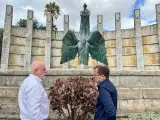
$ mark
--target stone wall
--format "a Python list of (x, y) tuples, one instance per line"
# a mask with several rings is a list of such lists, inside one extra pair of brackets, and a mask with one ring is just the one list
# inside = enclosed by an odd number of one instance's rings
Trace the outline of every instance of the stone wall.
[[(51, 31), (51, 18), (50, 14), (47, 15), (46, 19), (46, 24), (47, 30), (32, 29), (33, 20), (32, 22), (34, 12), (28, 9), (27, 20), (27, 28), (23, 28), (15, 26), (12, 26), (13, 9), (12, 6), (6, 6), (6, 18), (4, 32), (2, 52), (2, 58), (1, 69), (18, 70), (28, 70), (29, 66), (32, 61), (37, 60), (43, 61), (46, 63), (47, 69), (58, 69), (79, 68), (78, 61), (78, 55), (76, 59), (62, 65), (60, 64), (61, 54), (62, 40), (65, 34), (69, 29), (69, 15), (64, 15), (64, 31)], [(134, 29), (121, 29), (121, 17), (120, 13), (115, 13), (115, 26), (116, 26), (114, 31), (110, 31), (104, 32), (102, 28), (103, 28), (103, 16), (98, 14), (97, 19), (97, 27), (98, 31), (102, 34), (106, 41), (105, 42), (108, 62), (111, 70), (160, 70), (160, 27), (160, 4), (156, 5), (157, 24), (142, 27), (140, 17), (140, 9), (135, 9), (134, 14)], [(98, 62), (90, 57), (89, 60), (88, 68), (92, 68), (94, 66), (98, 64)], [(79, 37), (80, 33), (76, 31), (76, 35)], [(54, 19), (53, 22), (54, 25)]]
[[(118, 116), (126, 116), (130, 114), (130, 113), (145, 112), (159, 112), (160, 110), (160, 71), (143, 71), (139, 72), (135, 71), (124, 71), (118, 72), (111, 72), (110, 80), (111, 78), (111, 80), (117, 88), (118, 90)], [(19, 111), (17, 98), (18, 96), (18, 91), (19, 87), (24, 79), (29, 73), (30, 72), (14, 71), (0, 71), (0, 81), (1, 79), (0, 86), (0, 118), (4, 117), (8, 118), (19, 118)], [(45, 87), (47, 92), (48, 92), (48, 88), (54, 84), (56, 80), (57, 79), (61, 77), (76, 76), (91, 76), (92, 70), (78, 70), (74, 69), (76, 70), (49, 70), (45, 80), (43, 80), (44, 87)], [(50, 117), (51, 117), (55, 118), (57, 114), (50, 111)]]

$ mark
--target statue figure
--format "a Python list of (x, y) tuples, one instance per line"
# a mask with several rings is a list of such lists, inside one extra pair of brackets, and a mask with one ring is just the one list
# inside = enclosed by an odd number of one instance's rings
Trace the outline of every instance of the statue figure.
[(83, 5), (84, 9), (85, 10), (82, 10), (80, 14), (81, 16), (80, 33), (80, 40), (76, 38), (75, 32), (70, 30), (67, 32), (62, 40), (63, 44), (62, 45), (61, 53), (62, 53), (60, 64), (62, 64), (71, 60), (75, 59), (75, 58), (78, 52), (78, 56), (79, 64), (81, 64), (88, 65), (89, 55), (90, 54), (93, 60), (94, 59), (95, 59), (100, 62), (108, 65), (107, 58), (106, 59), (106, 54), (105, 41), (103, 37), (98, 30), (92, 33), (90, 33), (90, 24), (89, 20), (90, 12), (87, 8), (87, 5), (85, 4)]

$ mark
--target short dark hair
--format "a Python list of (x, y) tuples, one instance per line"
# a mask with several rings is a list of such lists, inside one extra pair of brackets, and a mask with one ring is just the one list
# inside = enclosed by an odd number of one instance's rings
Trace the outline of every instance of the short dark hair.
[(108, 66), (106, 65), (98, 65), (94, 67), (94, 71), (97, 67), (98, 71), (98, 72), (100, 75), (104, 75), (106, 78), (109, 78), (110, 72), (110, 70)]

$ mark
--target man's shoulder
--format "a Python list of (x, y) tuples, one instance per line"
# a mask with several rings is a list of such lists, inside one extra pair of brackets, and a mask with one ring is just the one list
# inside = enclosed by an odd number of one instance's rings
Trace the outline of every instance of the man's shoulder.
[(102, 83), (101, 88), (103, 88), (107, 90), (108, 91), (115, 91), (116, 89), (115, 85), (109, 80), (105, 80), (103, 84)]
[(34, 86), (38, 85), (37, 81), (29, 76), (25, 78), (22, 84), (23, 86), (36, 87)]

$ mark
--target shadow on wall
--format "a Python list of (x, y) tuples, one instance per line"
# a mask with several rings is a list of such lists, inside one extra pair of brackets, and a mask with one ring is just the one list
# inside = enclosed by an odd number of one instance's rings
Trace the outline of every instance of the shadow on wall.
[[(0, 30), (0, 59), (1, 57), (2, 46), (3, 36), (3, 31), (5, 30), (1, 29)], [(1, 58), (0, 61), (1, 63)]]

